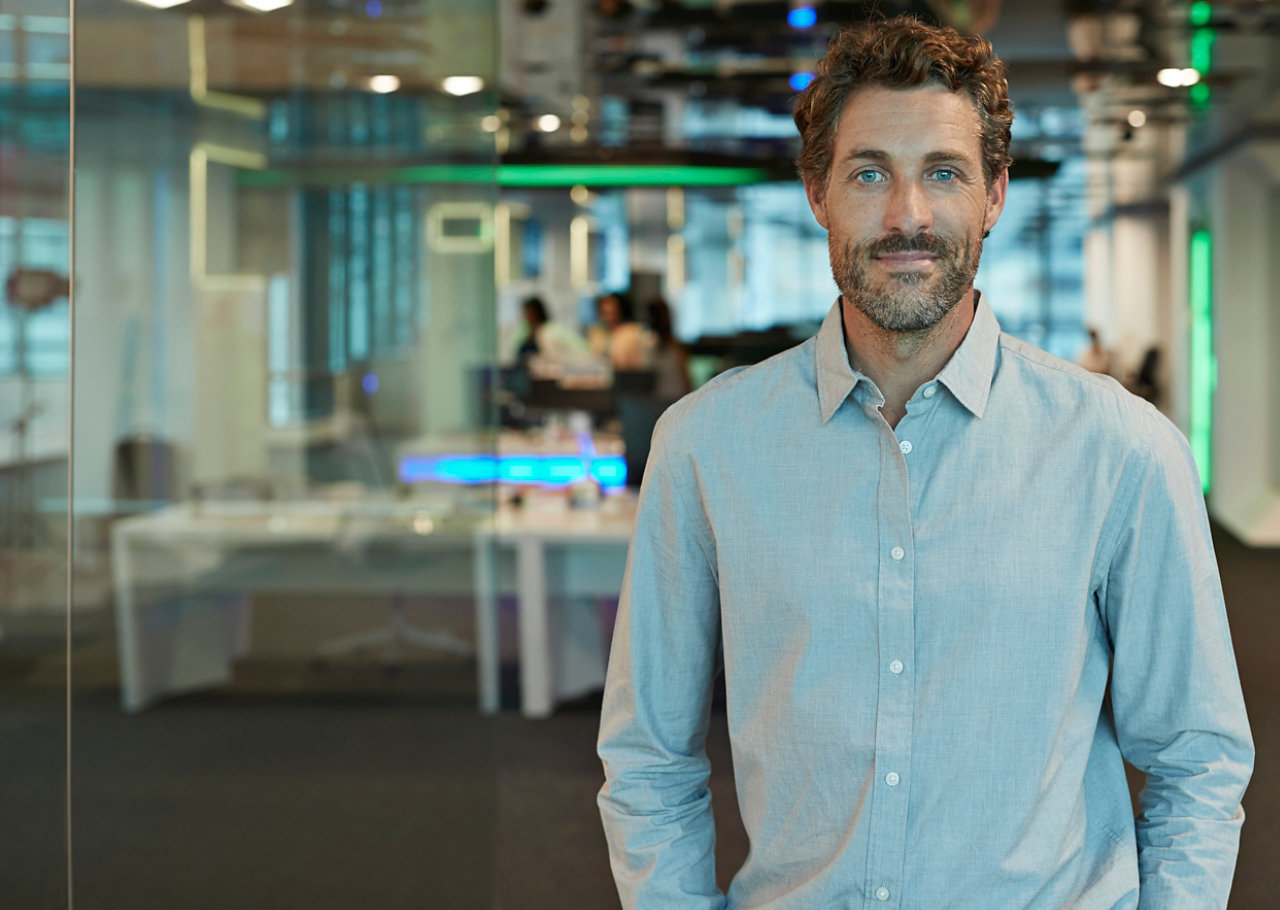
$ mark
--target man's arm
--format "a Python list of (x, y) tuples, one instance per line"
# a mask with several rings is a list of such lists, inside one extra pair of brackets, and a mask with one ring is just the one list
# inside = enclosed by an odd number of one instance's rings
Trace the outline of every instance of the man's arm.
[(1147, 774), (1137, 826), (1141, 910), (1211, 910), (1226, 907), (1234, 869), (1243, 814), (1240, 802), (1252, 771), (1254, 752), (1230, 638), (1220, 581), (1196, 468), (1185, 440), (1167, 421), (1159, 418), (1152, 450), (1130, 463), (1123, 483), (1130, 502), (1122, 511), (1102, 601), (1114, 648), (1111, 694), (1120, 747), (1127, 760)]
[(726, 898), (716, 885), (714, 861), (715, 833), (708, 786), (709, 766), (704, 747), (719, 643), (719, 599), (710, 532), (691, 479), (687, 456), (674, 455), (668, 411), (655, 431), (610, 654), (598, 748), (607, 780), (598, 797), (609, 846), (611, 865), (624, 908), (722, 909)]

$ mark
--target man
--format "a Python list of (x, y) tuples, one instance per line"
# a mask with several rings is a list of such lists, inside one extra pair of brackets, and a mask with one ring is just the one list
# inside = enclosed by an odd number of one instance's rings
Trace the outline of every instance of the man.
[[(804, 146), (798, 163), (814, 214), (829, 233), (832, 267), (841, 296), (815, 338), (762, 364), (718, 379), (668, 410), (655, 434), (610, 662), (599, 744), (607, 778), (599, 798), (621, 901), (628, 908), (908, 908), (912, 910), (1204, 910), (1226, 906), (1253, 755), (1198, 478), (1185, 441), (1159, 413), (1118, 386), (1000, 333), (994, 314), (972, 287), (985, 233), (995, 225), (1005, 201), (1011, 116), (1002, 66), (986, 41), (898, 19), (841, 33), (794, 113)], [(723, 668), (739, 805), (752, 850), (725, 896), (717, 887), (705, 741), (713, 677)], [(1148, 774), (1135, 825), (1121, 756)]]

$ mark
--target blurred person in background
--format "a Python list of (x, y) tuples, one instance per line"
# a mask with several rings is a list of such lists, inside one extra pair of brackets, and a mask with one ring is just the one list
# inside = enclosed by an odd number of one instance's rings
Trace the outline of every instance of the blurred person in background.
[(550, 319), (545, 303), (538, 296), (531, 296), (522, 302), (523, 330), (517, 346), (517, 360), (525, 364), (535, 356), (545, 363), (562, 363), (585, 358), (590, 353), (586, 339), (567, 326)]
[(1112, 367), (1112, 352), (1102, 344), (1098, 331), (1092, 327), (1088, 327), (1089, 343), (1080, 353), (1077, 358), (1077, 363), (1083, 368), (1093, 373), (1110, 374)]
[(596, 309), (598, 322), (590, 328), (588, 335), (591, 353), (598, 358), (605, 360), (616, 370), (640, 370), (648, 367), (651, 343), (643, 327), (635, 321), (631, 301), (626, 295), (618, 293), (607, 293), (596, 300)]
[(662, 298), (656, 298), (647, 305), (647, 319), (652, 341), (650, 364), (655, 373), (654, 397), (661, 402), (672, 402), (693, 390), (689, 372), (687, 351), (674, 335), (670, 307)]
[[(1119, 386), (1003, 333), (988, 302), (972, 287), (985, 237), (1006, 203), (1011, 117), (1004, 67), (987, 41), (903, 17), (842, 31), (794, 109), (803, 147), (798, 162), (814, 217), (828, 232), (832, 270), (841, 293), (815, 338), (755, 366), (723, 374), (666, 410), (654, 434), (611, 651), (598, 746), (607, 778), (599, 797), (615, 880), (625, 908), (898, 908), (902, 910), (1207, 910), (1226, 907), (1254, 756), (1199, 479), (1186, 441), (1156, 409)], [(714, 677), (723, 671), (737, 798), (752, 850), (726, 894), (718, 888), (706, 742)], [(1123, 760), (1146, 774), (1135, 821)]]

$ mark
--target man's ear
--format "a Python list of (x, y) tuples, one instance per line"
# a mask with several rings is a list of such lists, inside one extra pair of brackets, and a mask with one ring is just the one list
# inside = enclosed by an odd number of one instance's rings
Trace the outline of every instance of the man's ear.
[(808, 202), (815, 218), (821, 227), (828, 230), (827, 214), (825, 204), (825, 195), (820, 192), (820, 187), (809, 178), (805, 178), (803, 182)]
[(984, 218), (984, 234), (992, 229), (997, 222), (1003, 210), (1006, 201), (1009, 176), (1007, 168), (1001, 172), (997, 179), (988, 187), (987, 194), (986, 210)]

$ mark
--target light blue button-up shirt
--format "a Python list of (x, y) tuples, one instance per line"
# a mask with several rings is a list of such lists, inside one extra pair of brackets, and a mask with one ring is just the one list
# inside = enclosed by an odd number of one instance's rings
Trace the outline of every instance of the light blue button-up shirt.
[[(655, 432), (611, 655), (599, 743), (607, 780), (599, 796), (615, 878), (625, 907), (959, 910), (1210, 910), (1227, 905), (1253, 754), (1199, 482), (1185, 439), (1156, 410), (1107, 378), (1092, 375), (1002, 333), (987, 303), (980, 302), (966, 338), (938, 377), (915, 391), (895, 432), (880, 415), (882, 395), (847, 359), (838, 302), (815, 338), (762, 364), (720, 377), (667, 411)], [(751, 852), (725, 896), (716, 886), (705, 739), (713, 677), (723, 667), (737, 794)], [(1121, 756), (1148, 774), (1136, 825)]]

